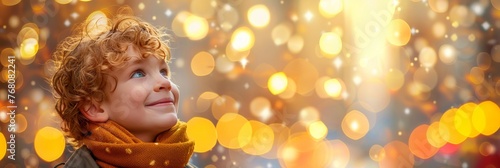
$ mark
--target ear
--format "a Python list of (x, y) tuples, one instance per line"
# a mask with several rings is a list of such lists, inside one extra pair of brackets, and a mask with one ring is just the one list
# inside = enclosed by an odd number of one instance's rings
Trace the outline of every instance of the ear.
[(86, 103), (79, 108), (80, 112), (89, 120), (95, 122), (106, 122), (109, 118), (108, 114), (103, 110), (100, 108), (98, 103), (92, 103), (88, 102), (90, 103)]

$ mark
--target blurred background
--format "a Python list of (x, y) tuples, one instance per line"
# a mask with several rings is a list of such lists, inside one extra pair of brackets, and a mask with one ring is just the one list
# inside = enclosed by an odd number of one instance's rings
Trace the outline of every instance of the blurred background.
[[(170, 65), (174, 82), (180, 86), (181, 95), (179, 117), (188, 123), (188, 136), (196, 141), (195, 153), (190, 161), (199, 167), (423, 167), (500, 167), (500, 135), (497, 131), (500, 126), (500, 53), (500, 0), (301, 0), (173, 0), (141, 1), (112, 0), (108, 1), (74, 0), (1, 0), (0, 8), (1, 70), (0, 105), (0, 167), (52, 167), (68, 159), (73, 149), (65, 140), (61, 131), (50, 88), (45, 79), (52, 74), (53, 61), (51, 55), (59, 41), (68, 36), (73, 26), (83, 22), (95, 22), (124, 5), (130, 6), (136, 15), (158, 27), (165, 27), (172, 36), (171, 48), (173, 57)], [(15, 160), (9, 159), (15, 153)]]

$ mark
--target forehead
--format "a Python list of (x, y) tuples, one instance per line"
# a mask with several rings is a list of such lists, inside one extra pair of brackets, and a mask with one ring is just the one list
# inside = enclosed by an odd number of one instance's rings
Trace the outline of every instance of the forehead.
[(152, 54), (148, 54), (145, 52), (141, 51), (141, 49), (135, 45), (129, 44), (127, 47), (126, 51), (123, 56), (128, 57), (127, 62), (127, 64), (131, 64), (140, 63), (144, 62), (145, 59), (152, 58), (152, 60), (157, 60), (158, 63), (162, 64), (166, 64), (166, 61), (159, 56)]

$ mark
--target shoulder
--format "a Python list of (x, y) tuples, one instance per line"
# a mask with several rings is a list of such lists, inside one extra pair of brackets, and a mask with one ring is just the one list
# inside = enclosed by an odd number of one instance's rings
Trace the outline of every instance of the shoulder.
[(99, 167), (96, 162), (92, 155), (91, 151), (85, 146), (82, 146), (71, 155), (64, 165), (64, 168), (75, 168), (77, 167), (82, 168), (80, 167), (89, 168), (97, 168)]

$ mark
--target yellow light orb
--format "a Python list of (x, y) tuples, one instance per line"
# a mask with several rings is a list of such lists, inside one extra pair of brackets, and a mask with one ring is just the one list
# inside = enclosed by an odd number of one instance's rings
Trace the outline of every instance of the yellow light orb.
[(323, 139), (327, 136), (328, 133), (328, 129), (325, 124), (321, 121), (316, 121), (312, 123), (308, 126), (308, 131), (310, 135), (314, 138), (318, 140), (322, 140)]
[(327, 94), (332, 97), (335, 98), (339, 98), (341, 96), (343, 89), (340, 79), (333, 78), (335, 79), (330, 79), (324, 82), (324, 88)]
[(19, 3), (20, 2), (22, 1), (20, 0), (3, 0), (1, 1), (3, 5), (8, 6), (13, 6)]
[(472, 116), (472, 123), (475, 129), (481, 133), (482, 134), (487, 136), (491, 135), (496, 132), (499, 128), (500, 126), (500, 122), (497, 121), (500, 117), (500, 110), (498, 106), (498, 105), (491, 101), (483, 101), (485, 102), (480, 103), (475, 109)]
[(348, 112), (343, 119), (341, 124), (342, 130), (346, 136), (354, 140), (357, 140), (365, 136), (369, 129), (369, 122), (365, 115), (362, 113), (356, 110), (351, 110), (353, 111)]
[(7, 142), (5, 137), (1, 131), (0, 134), (0, 159), (1, 161), (4, 157), (6, 153), (7, 149)]
[(204, 76), (208, 75), (214, 70), (215, 66), (215, 61), (213, 57), (210, 53), (202, 51), (202, 52), (197, 53), (193, 58), (191, 62), (191, 69), (193, 73), (197, 76)]
[(260, 5), (255, 5), (251, 7), (248, 11), (247, 16), (249, 21), (251, 25), (257, 28), (261, 28), (267, 26), (270, 20), (270, 14), (269, 10), (265, 5), (259, 4)]
[(337, 55), (339, 54), (342, 49), (342, 41), (340, 37), (336, 33), (332, 32), (326, 32), (328, 33), (324, 33), (321, 35), (319, 43), (321, 51), (323, 52), (326, 58), (332, 58)]
[(213, 123), (209, 120), (204, 118), (198, 117), (192, 117), (187, 123), (187, 129), (186, 131), (189, 138), (195, 142), (194, 151), (195, 152), (202, 153), (206, 152), (210, 150), (216, 145), (217, 139), (217, 131)]
[(380, 145), (376, 144), (372, 146), (369, 151), (369, 155), (371, 159), (377, 162), (381, 160), (385, 157), (385, 151), (383, 147)]
[(453, 45), (447, 44), (443, 44), (439, 49), (439, 57), (442, 62), (446, 64), (451, 64), (455, 62), (457, 55), (458, 54), (456, 49)]
[(319, 8), (320, 14), (327, 18), (331, 18), (335, 16), (343, 10), (343, 1), (341, 0), (320, 0), (319, 4)]
[(71, 0), (56, 0), (57, 3), (62, 4), (67, 4), (73, 1)]
[(287, 76), (282, 72), (277, 72), (270, 77), (268, 81), (268, 88), (273, 95), (276, 95), (282, 93), (287, 87), (288, 79), (287, 81)]
[(231, 39), (231, 47), (236, 50), (239, 51), (245, 51), (249, 50), (253, 47), (255, 40), (255, 38), (253, 32), (247, 27), (240, 27), (233, 32)]
[(230, 149), (237, 149), (242, 147), (246, 145), (251, 142), (253, 132), (251, 125), (246, 118), (238, 114), (234, 113), (225, 113), (219, 120), (216, 126), (218, 142), (223, 146)]
[(449, 139), (449, 135), (450, 136), (446, 129), (441, 129), (440, 131), (440, 122), (433, 122), (428, 128), (426, 134), (429, 144), (437, 148), (441, 148), (443, 146), (447, 143), (445, 139)]
[(410, 27), (407, 22), (401, 19), (395, 19), (390, 22), (390, 23), (387, 29), (386, 36), (387, 41), (391, 44), (397, 46), (401, 46), (406, 45), (409, 41), (411, 37), (411, 31)]
[(473, 126), (472, 116), (475, 109), (477, 105), (472, 102), (471, 102), (463, 104), (456, 112), (455, 117), (455, 127), (459, 133), (463, 135), (471, 138), (475, 137), (480, 134), (479, 133)]
[(429, 68), (432, 68), (436, 63), (437, 59), (437, 55), (434, 49), (430, 47), (425, 47), (420, 51), (419, 55), (419, 59), (420, 63), (423, 67)]
[(184, 30), (186, 34), (187, 37), (191, 40), (200, 40), (204, 38), (208, 33), (209, 28), (208, 23), (205, 18), (200, 17), (195, 15), (189, 15), (185, 21), (184, 24)]
[(439, 13), (443, 13), (447, 11), (449, 6), (449, 0), (429, 0), (428, 2), (429, 6), (434, 12)]
[(39, 130), (38, 130), (35, 136), (34, 145), (35, 151), (38, 156), (43, 160), (47, 162), (51, 162), (57, 159), (62, 156), (63, 153), (65, 148), (65, 141), (63, 133), (57, 129), (52, 127), (45, 127)]
[(248, 154), (253, 155), (262, 155), (269, 152), (272, 148), (274, 143), (274, 137), (275, 139), (274, 133), (272, 128), (265, 124), (257, 121), (249, 121), (250, 124), (252, 128), (251, 140), (248, 144), (243, 147), (242, 148), (243, 151)]
[(29, 60), (33, 59), (37, 52), (39, 47), (38, 41), (36, 39), (32, 38), (28, 38), (23, 41), (20, 47), (20, 49), (21, 59), (28, 60)]
[(279, 46), (284, 44), (287, 43), (290, 37), (292, 32), (291, 28), (291, 24), (283, 23), (280, 24), (273, 28), (271, 35), (272, 38), (275, 45)]
[(452, 144), (459, 144), (463, 142), (467, 137), (459, 133), (455, 126), (455, 122), (459, 122), (455, 120), (456, 113), (457, 109), (456, 108), (452, 108), (452, 109), (447, 110), (442, 116), (439, 122), (440, 122), (439, 128), (440, 132), (440, 134), (448, 134), (449, 132), (449, 136), (442, 136), (444, 140)]

